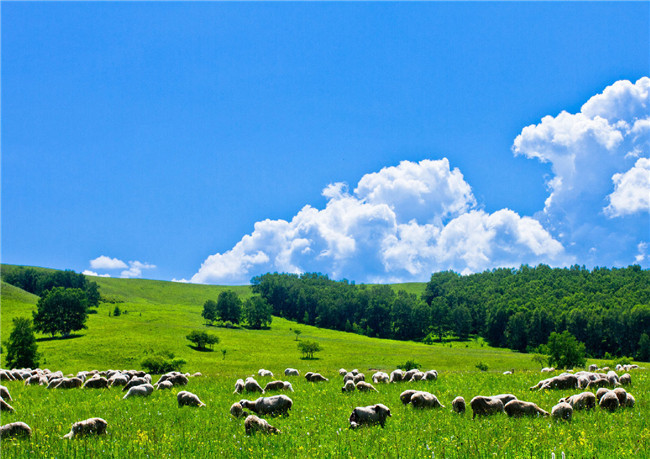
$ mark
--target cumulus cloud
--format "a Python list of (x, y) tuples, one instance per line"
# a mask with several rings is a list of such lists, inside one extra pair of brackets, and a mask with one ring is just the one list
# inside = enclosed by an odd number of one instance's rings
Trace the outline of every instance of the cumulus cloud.
[(102, 255), (97, 258), (90, 261), (90, 265), (92, 269), (101, 270), (109, 270), (124, 269), (128, 267), (126, 263), (116, 258), (112, 258)]
[(110, 274), (99, 274), (90, 270), (85, 270), (81, 273), (84, 275), (98, 277), (111, 277)]
[(618, 217), (643, 211), (650, 211), (650, 158), (640, 158), (630, 170), (624, 173), (617, 173), (612, 176), (615, 188), (614, 192), (609, 195), (610, 205), (605, 208), (605, 213), (611, 217)]
[(458, 169), (451, 169), (447, 158), (435, 161), (427, 159), (418, 163), (404, 161), (398, 165), (362, 177), (352, 194), (344, 183), (329, 184), (322, 192), (328, 200), (323, 210), (307, 205), (290, 220), (266, 220), (256, 223), (252, 233), (245, 236), (230, 250), (209, 256), (192, 278), (192, 282), (234, 284), (248, 283), (252, 276), (270, 271), (298, 273), (308, 271), (324, 272), (335, 278), (347, 278), (365, 282), (388, 282), (427, 279), (434, 270), (453, 269), (463, 272), (474, 272), (497, 266), (514, 266), (523, 263), (540, 263), (561, 264), (568, 260), (562, 246), (536, 221), (507, 209), (490, 214), (477, 209), (471, 189)]
[[(109, 271), (121, 269), (120, 277), (126, 278), (142, 277), (142, 270), (155, 269), (155, 265), (138, 261), (129, 261), (128, 264), (121, 260), (116, 258), (112, 258), (103, 255), (90, 261), (90, 266), (92, 270)], [(106, 273), (100, 274), (97, 271), (87, 270), (82, 274), (101, 277), (110, 277), (110, 275)]]
[(134, 278), (142, 276), (142, 271), (146, 269), (155, 269), (156, 267), (155, 265), (147, 263), (143, 263), (138, 261), (129, 261), (129, 265), (127, 269), (121, 272), (120, 277), (125, 278)]

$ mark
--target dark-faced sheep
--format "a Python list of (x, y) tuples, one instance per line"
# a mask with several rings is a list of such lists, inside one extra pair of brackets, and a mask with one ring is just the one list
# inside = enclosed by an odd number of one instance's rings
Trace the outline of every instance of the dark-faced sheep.
[[(309, 382), (323, 382), (330, 381), (326, 378), (320, 374), (318, 373), (307, 373), (305, 376)], [(309, 377), (306, 376), (309, 375)]]
[(362, 392), (365, 391), (367, 392), (370, 391), (378, 392), (376, 388), (371, 384), (364, 381), (358, 381), (355, 386), (357, 390)]
[(413, 374), (409, 380), (409, 382), (416, 382), (422, 380), (424, 377), (424, 373), (420, 371), (418, 371), (414, 373)]
[(595, 380), (591, 380), (587, 385), (586, 388), (590, 389), (599, 388), (607, 388), (612, 387), (616, 384), (611, 382), (611, 380), (605, 377), (601, 377)]
[(9, 438), (27, 438), (31, 437), (32, 433), (31, 429), (26, 423), (22, 422), (15, 422), (13, 423), (7, 424), (0, 427), (0, 439)]
[(420, 371), (417, 369), (412, 369), (407, 371), (406, 371), (403, 376), (403, 380), (408, 382), (409, 381), (410, 381), (414, 374), (418, 373)]
[(258, 417), (254, 415), (249, 415), (245, 420), (244, 424), (245, 426), (245, 431), (247, 435), (251, 435), (252, 433), (259, 432), (267, 434), (270, 433), (281, 433), (281, 431), (276, 428), (272, 426), (265, 420)]
[(250, 415), (248, 414), (250, 413), (245, 412), (242, 407), (240, 403), (237, 402), (232, 405), (231, 404), (230, 413), (234, 418), (239, 418)]
[(430, 381), (434, 381), (437, 380), (438, 376), (438, 372), (435, 370), (430, 370), (425, 372), (423, 378), (422, 376), (422, 380)]
[(340, 368), (338, 372), (340, 376), (344, 376), (348, 373), (346, 369)]
[(619, 408), (620, 404), (619, 400), (616, 394), (612, 391), (608, 391), (604, 394), (603, 394), (599, 401), (599, 405), (602, 409), (606, 409), (610, 411), (614, 411)]
[(552, 408), (551, 416), (556, 419), (570, 421), (572, 418), (573, 410), (572, 406), (568, 403), (564, 402), (560, 402)]
[(101, 435), (106, 433), (107, 423), (104, 419), (100, 418), (91, 418), (86, 420), (74, 423), (72, 426), (71, 431), (62, 438), (70, 439), (79, 436), (83, 436), (92, 434)]
[(185, 406), (200, 407), (207, 406), (199, 398), (198, 396), (190, 392), (186, 391), (180, 391), (177, 395), (178, 406), (181, 407)]
[(412, 395), (419, 391), (416, 390), (406, 390), (400, 394), (400, 401), (405, 405), (409, 404), (411, 399)]
[(387, 373), (383, 372), (377, 372), (373, 374), (372, 379), (373, 383), (377, 384), (378, 383), (389, 383), (390, 379), (390, 377)]
[(504, 405), (501, 400), (489, 397), (479, 396), (475, 396), (470, 402), (470, 406), (473, 412), (473, 419), (477, 416), (483, 416), (495, 414), (504, 412)]
[(625, 389), (619, 387), (613, 390), (619, 400), (619, 402), (621, 406), (625, 406), (626, 400), (628, 395)]
[(299, 376), (300, 374), (300, 372), (296, 369), (291, 368), (287, 368), (284, 372), (285, 376)]
[(263, 388), (265, 392), (278, 390), (287, 390), (291, 392), (293, 392), (294, 391), (291, 383), (284, 381), (276, 380), (278, 381), (272, 381), (266, 384), (267, 385)]
[(465, 413), (466, 409), (466, 404), (464, 398), (461, 396), (457, 396), (452, 402), (452, 408), (454, 412), (461, 414)]
[(265, 392), (264, 391), (257, 381), (253, 378), (249, 377), (245, 379), (244, 387), (247, 393), (248, 392), (259, 392), (263, 394)]
[(568, 373), (563, 373), (557, 376), (543, 380), (537, 383), (538, 384), (529, 388), (532, 390), (559, 389), (570, 389), (578, 387), (578, 378), (576, 375)]
[(354, 375), (350, 372), (348, 372), (344, 377), (343, 382), (346, 383), (349, 381), (355, 382), (354, 381)]
[(131, 387), (128, 391), (124, 396), (123, 399), (126, 399), (135, 396), (139, 396), (144, 397), (148, 396), (153, 392), (154, 388), (151, 384), (143, 384), (137, 386)]
[(619, 383), (622, 385), (630, 385), (632, 381), (631, 380), (631, 375), (628, 373), (626, 373), (619, 377)]
[(116, 374), (109, 378), (109, 385), (112, 387), (124, 386), (128, 384), (129, 379), (127, 375), (120, 374)]
[(572, 406), (573, 410), (591, 409), (595, 408), (596, 402), (596, 396), (591, 392), (581, 392), (583, 393), (573, 395), (569, 397), (565, 398), (559, 400), (560, 403), (565, 402)]
[(400, 369), (395, 369), (397, 370), (392, 371), (390, 377), (390, 383), (400, 382), (404, 380), (404, 371)]
[(0, 381), (11, 381), (15, 380), (15, 379), (8, 370), (0, 370)]
[(351, 392), (355, 391), (356, 387), (356, 386), (353, 381), (354, 380), (347, 380), (342, 388), (342, 392)]
[(122, 391), (125, 392), (129, 391), (132, 387), (137, 387), (135, 386), (143, 385), (148, 383), (146, 379), (143, 377), (134, 377), (123, 387)]
[(292, 400), (285, 395), (277, 395), (270, 397), (261, 397), (254, 401), (242, 400), (239, 402), (243, 409), (250, 409), (250, 410), (261, 416), (270, 415), (275, 415), (288, 414), (288, 412), (291, 408), (293, 404)]
[(353, 380), (355, 384), (356, 384), (361, 381), (365, 381), (365, 375), (362, 373), (358, 373), (358, 374), (354, 376)]
[(86, 381), (83, 385), (83, 388), (98, 389), (108, 388), (109, 386), (108, 380), (102, 377), (97, 376), (87, 380)]
[(391, 413), (389, 408), (382, 404), (378, 404), (374, 405), (355, 408), (349, 418), (350, 428), (354, 429), (360, 426), (367, 425), (374, 425), (378, 424), (383, 428), (385, 424), (387, 417), (391, 417)]
[(0, 398), (0, 411), (5, 412), (15, 412), (15, 409), (10, 405), (2, 398)]
[(436, 396), (428, 392), (419, 391), (411, 396), (410, 402), (413, 407), (422, 409), (427, 408), (435, 408), (444, 407), (439, 401)]
[(7, 387), (0, 385), (0, 397), (7, 400), (11, 401), (14, 399), (12, 399)]
[(533, 416), (549, 416), (549, 413), (542, 409), (534, 403), (518, 400), (513, 400), (505, 404), (504, 410), (508, 415), (512, 417)]

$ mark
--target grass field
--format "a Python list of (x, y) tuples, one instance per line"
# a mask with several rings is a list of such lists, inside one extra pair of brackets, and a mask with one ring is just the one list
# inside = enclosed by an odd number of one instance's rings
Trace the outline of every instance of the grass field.
[[(97, 314), (89, 315), (88, 329), (67, 340), (40, 337), (39, 350), (44, 356), (40, 367), (72, 373), (82, 370), (117, 368), (138, 369), (147, 349), (167, 349), (187, 361), (186, 372), (202, 371), (204, 377), (192, 378), (187, 387), (153, 393), (149, 398), (122, 400), (123, 393), (117, 388), (102, 390), (48, 390), (43, 387), (25, 387), (19, 382), (7, 382), (17, 413), (2, 413), (2, 424), (23, 420), (35, 431), (31, 441), (2, 441), (2, 457), (132, 457), (252, 457), (547, 457), (564, 452), (570, 457), (650, 457), (650, 380), (646, 369), (632, 372), (633, 384), (628, 390), (637, 398), (636, 408), (610, 413), (599, 410), (576, 413), (571, 423), (555, 422), (547, 418), (511, 419), (504, 415), (472, 420), (471, 415), (459, 416), (450, 411), (451, 400), (461, 394), (468, 402), (473, 396), (511, 393), (522, 399), (532, 401), (549, 411), (559, 398), (576, 391), (530, 392), (527, 388), (542, 378), (538, 367), (527, 354), (491, 348), (479, 341), (431, 345), (378, 339), (302, 325), (275, 317), (269, 330), (225, 329), (205, 326), (200, 315), (204, 301), (216, 297), (224, 287), (188, 285), (156, 281), (99, 278), (101, 293), (129, 312), (118, 317), (108, 317), (115, 303), (100, 304)], [(235, 380), (266, 368), (282, 379), (285, 367), (298, 368), (301, 372), (318, 371), (331, 379), (328, 383), (308, 383), (302, 376), (292, 379), (294, 407), (288, 416), (269, 419), (283, 433), (272, 437), (244, 435), (243, 421), (232, 418), (227, 409), (242, 397), (232, 394)], [(370, 376), (375, 368), (389, 372), (408, 359), (418, 361), (424, 369), (437, 369), (440, 374), (438, 381), (377, 386), (380, 393), (342, 394), (338, 368), (357, 368)], [(14, 287), (2, 283), (2, 340), (7, 339), (13, 317), (30, 316), (38, 298)], [(354, 407), (383, 402), (393, 412), (385, 428), (347, 429), (347, 419)], [(109, 424), (107, 437), (66, 441), (61, 439), (73, 422), (96, 416), (103, 417)], [(426, 390), (436, 395), (447, 408), (429, 411), (417, 411), (401, 405), (398, 394), (409, 387)], [(192, 329), (208, 329), (222, 339), (213, 352), (197, 352), (184, 337)], [(301, 360), (293, 331), (297, 326), (302, 332), (299, 338), (319, 341), (323, 348), (315, 360)], [(200, 409), (177, 408), (175, 394), (183, 388), (197, 394), (208, 406)], [(480, 372), (474, 367), (481, 361), (489, 366), (488, 372)], [(236, 288), (241, 297), (251, 294), (246, 286)], [(515, 375), (503, 376), (503, 370), (515, 368)], [(258, 378), (262, 384), (271, 379)]]

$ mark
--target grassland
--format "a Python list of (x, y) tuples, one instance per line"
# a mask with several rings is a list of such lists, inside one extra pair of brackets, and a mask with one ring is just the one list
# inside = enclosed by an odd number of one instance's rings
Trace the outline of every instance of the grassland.
[[(24, 387), (20, 382), (7, 382), (17, 413), (2, 413), (2, 424), (23, 420), (35, 430), (31, 441), (2, 441), (2, 457), (210, 457), (218, 455), (232, 457), (540, 457), (566, 452), (567, 457), (650, 457), (650, 381), (647, 370), (632, 372), (633, 384), (629, 390), (638, 399), (635, 408), (610, 413), (599, 410), (577, 413), (571, 423), (555, 422), (547, 418), (513, 419), (501, 415), (472, 421), (471, 415), (459, 416), (450, 411), (451, 400), (460, 394), (467, 400), (478, 394), (512, 393), (549, 411), (560, 397), (576, 391), (530, 392), (527, 388), (543, 377), (529, 355), (489, 347), (479, 341), (433, 345), (377, 339), (301, 325), (276, 317), (269, 330), (225, 329), (205, 326), (200, 315), (204, 300), (216, 297), (224, 287), (177, 284), (154, 281), (97, 278), (103, 296), (119, 303), (104, 303), (88, 319), (88, 329), (67, 340), (41, 337), (38, 346), (44, 357), (41, 367), (72, 373), (82, 370), (116, 368), (137, 368), (146, 350), (163, 348), (187, 360), (186, 371), (201, 371), (205, 376), (191, 379), (188, 387), (153, 393), (150, 398), (122, 400), (123, 393), (117, 388), (102, 390), (48, 390), (43, 387)], [(241, 397), (232, 393), (235, 379), (255, 373), (260, 368), (270, 369), (279, 377), (287, 366), (297, 368), (303, 373), (317, 370), (331, 379), (328, 383), (313, 384), (300, 377), (292, 379), (294, 407), (288, 416), (268, 420), (283, 431), (281, 435), (246, 437), (242, 422), (230, 417), (227, 408)], [(438, 381), (407, 384), (378, 385), (379, 393), (342, 394), (338, 368), (358, 368), (369, 376), (374, 368), (389, 371), (409, 359), (419, 362), (425, 369), (436, 368), (440, 374)], [(38, 298), (4, 283), (2, 287), (2, 339), (7, 338), (13, 316), (30, 316)], [(347, 429), (347, 418), (354, 407), (384, 402), (393, 412), (385, 428)], [(73, 422), (97, 415), (110, 422), (107, 437), (67, 441), (61, 439)], [(416, 411), (399, 403), (399, 393), (407, 388), (416, 388), (433, 392), (447, 408), (430, 411)], [(222, 339), (213, 352), (197, 352), (184, 337), (191, 329), (208, 329)], [(302, 332), (299, 338), (316, 340), (324, 347), (317, 360), (301, 360), (293, 331), (297, 326)], [(183, 388), (195, 393), (208, 405), (202, 409), (177, 408), (175, 394)], [(116, 305), (129, 313), (114, 317), (107, 315)], [(489, 370), (481, 373), (474, 366), (479, 362), (487, 363)], [(242, 297), (250, 294), (248, 286), (236, 289)], [(514, 368), (516, 374), (504, 377), (501, 371)]]

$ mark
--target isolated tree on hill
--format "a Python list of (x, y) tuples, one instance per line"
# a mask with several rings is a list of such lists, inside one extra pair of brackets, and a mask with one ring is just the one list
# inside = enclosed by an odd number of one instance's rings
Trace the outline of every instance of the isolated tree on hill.
[(210, 299), (205, 302), (203, 307), (202, 316), (205, 320), (211, 324), (217, 319), (217, 303), (213, 300)]
[(313, 341), (300, 341), (298, 344), (298, 348), (303, 354), (303, 359), (314, 359), (314, 353), (322, 350), (321, 346), (317, 342)]
[(267, 326), (272, 322), (272, 308), (265, 299), (258, 295), (253, 296), (248, 298), (244, 304), (243, 309), (243, 313), (246, 321), (252, 329), (260, 329)]
[(559, 368), (571, 368), (577, 366), (584, 366), (586, 361), (585, 352), (585, 344), (578, 341), (569, 331), (566, 330), (560, 334), (555, 332), (551, 333), (547, 346), (549, 354), (549, 364)]
[(233, 290), (227, 290), (220, 293), (217, 302), (217, 314), (220, 320), (225, 321), (229, 321), (233, 323), (239, 323), (241, 318), (242, 308), (242, 302), (238, 295)]
[(9, 368), (34, 368), (38, 366), (39, 362), (39, 357), (36, 340), (32, 326), (32, 321), (27, 318), (19, 317), (13, 319), (14, 328), (5, 344), (7, 352), (6, 363)]
[(61, 287), (56, 287), (45, 293), (39, 300), (37, 304), (37, 310), (33, 314), (34, 327), (36, 330), (53, 336), (60, 332), (66, 338), (71, 332), (87, 328), (85, 324), (87, 317), (87, 298), (85, 292), (79, 288), (68, 289)]
[(214, 344), (219, 343), (219, 339), (216, 335), (208, 334), (207, 332), (199, 330), (194, 330), (189, 334), (185, 337), (190, 341), (195, 344), (198, 349), (205, 349), (208, 345), (211, 349)]

